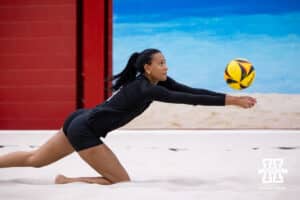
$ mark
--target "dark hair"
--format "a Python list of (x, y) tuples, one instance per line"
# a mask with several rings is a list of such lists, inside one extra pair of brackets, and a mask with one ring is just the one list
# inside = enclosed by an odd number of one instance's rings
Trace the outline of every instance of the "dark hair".
[(151, 64), (152, 59), (152, 55), (156, 53), (160, 53), (160, 51), (156, 49), (146, 49), (141, 52), (140, 53), (136, 52), (131, 55), (123, 71), (118, 74), (113, 76), (112, 81), (113, 79), (113, 87), (112, 85), (113, 90), (117, 90), (124, 85), (128, 84), (129, 83), (135, 79), (138, 73), (144, 73), (144, 65), (147, 64)]

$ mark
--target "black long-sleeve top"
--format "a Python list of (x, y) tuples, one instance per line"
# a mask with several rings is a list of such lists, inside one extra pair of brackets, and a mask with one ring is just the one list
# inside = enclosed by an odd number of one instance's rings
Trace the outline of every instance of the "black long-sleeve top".
[(145, 76), (141, 74), (133, 81), (119, 89), (115, 94), (104, 102), (91, 109), (88, 119), (89, 122), (92, 127), (99, 136), (106, 136), (106, 133), (124, 125), (140, 114), (154, 101), (158, 101), (172, 103), (196, 105), (219, 106), (225, 106), (225, 94), (202, 89), (192, 88), (177, 82), (168, 76), (166, 81), (161, 81), (156, 85), (151, 83)]

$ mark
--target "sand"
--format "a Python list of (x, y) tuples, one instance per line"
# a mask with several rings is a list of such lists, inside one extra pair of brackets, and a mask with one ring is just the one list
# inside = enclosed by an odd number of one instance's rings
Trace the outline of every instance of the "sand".
[[(254, 94), (258, 103), (253, 109), (243, 109), (232, 106), (220, 107), (194, 106), (155, 102), (140, 116), (125, 126), (109, 134), (104, 141), (115, 153), (128, 171), (133, 182), (105, 186), (77, 183), (65, 185), (55, 185), (53, 181), (55, 176), (60, 173), (70, 176), (98, 176), (98, 174), (93, 170), (75, 153), (53, 164), (39, 169), (29, 168), (12, 168), (0, 169), (0, 199), (7, 200), (65, 200), (124, 199), (163, 200), (230, 199), (261, 200), (299, 199), (300, 191), (300, 95), (268, 94)], [(0, 155), (6, 153), (19, 150), (34, 150), (55, 133), (55, 131), (0, 131)], [(280, 174), (285, 182), (267, 184), (262, 182), (263, 174), (259, 174), (259, 170), (264, 170), (262, 160), (267, 158), (284, 160), (282, 168), (288, 172)]]
[(122, 128), (125, 129), (149, 129), (147, 128), (163, 129), (243, 129), (300, 129), (300, 95), (280, 94), (250, 94), (257, 99), (257, 105), (250, 109), (243, 109), (238, 107), (232, 106), (219, 107), (213, 106), (197, 106), (178, 104), (173, 104), (157, 102), (153, 102), (151, 106), (141, 115)]
[[(186, 131), (182, 130), (162, 131), (131, 131), (116, 131), (108, 135), (105, 142), (117, 155), (131, 176), (132, 182), (128, 183), (122, 183), (109, 186), (93, 185), (81, 183), (76, 183), (64, 185), (56, 185), (52, 182), (56, 174), (62, 173), (68, 176), (97, 176), (97, 173), (84, 163), (76, 153), (48, 166), (39, 169), (31, 168), (12, 168), (0, 169), (0, 200), (80, 200), (84, 199), (89, 200), (99, 199), (112, 200), (128, 199), (159, 200), (173, 199), (171, 200), (227, 199), (264, 200), (269, 199), (276, 200), (285, 199), (294, 200), (299, 199), (300, 191), (300, 161), (300, 131), (275, 130), (227, 131)], [(0, 154), (20, 150), (33, 150), (50, 138), (55, 131), (0, 131), (0, 137), (1, 145)], [(287, 174), (282, 172), (283, 183), (262, 183), (263, 174), (258, 172), (263, 169), (262, 160), (266, 158), (278, 158), (284, 161), (281, 169), (287, 170)]]

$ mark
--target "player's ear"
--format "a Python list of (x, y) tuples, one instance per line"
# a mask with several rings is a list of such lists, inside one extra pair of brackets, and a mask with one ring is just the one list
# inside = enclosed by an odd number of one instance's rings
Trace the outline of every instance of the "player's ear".
[(145, 72), (148, 74), (150, 74), (152, 70), (152, 68), (149, 64), (145, 64), (144, 67)]

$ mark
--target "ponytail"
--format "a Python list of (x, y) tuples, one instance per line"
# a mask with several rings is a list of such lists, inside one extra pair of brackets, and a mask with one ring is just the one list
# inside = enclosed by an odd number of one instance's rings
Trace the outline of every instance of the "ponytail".
[(115, 83), (112, 88), (116, 91), (117, 90), (123, 85), (132, 81), (135, 79), (137, 72), (136, 66), (135, 66), (137, 58), (138, 58), (139, 54), (139, 53), (136, 52), (132, 54), (129, 59), (126, 66), (121, 73), (118, 74), (113, 76), (113, 80), (117, 79)]
[(112, 88), (115, 92), (117, 90), (124, 85), (129, 83), (135, 79), (137, 75), (137, 73), (144, 73), (144, 65), (147, 64), (151, 64), (152, 59), (152, 55), (156, 53), (160, 53), (160, 51), (156, 49), (146, 49), (140, 53), (136, 52), (131, 55), (125, 67), (122, 72), (118, 74), (113, 76), (112, 80), (116, 82), (114, 83), (113, 84)]

